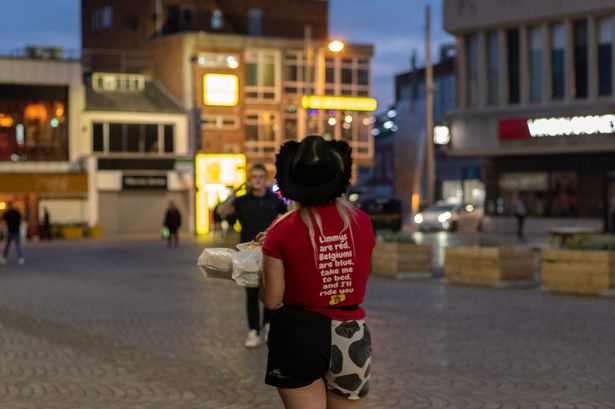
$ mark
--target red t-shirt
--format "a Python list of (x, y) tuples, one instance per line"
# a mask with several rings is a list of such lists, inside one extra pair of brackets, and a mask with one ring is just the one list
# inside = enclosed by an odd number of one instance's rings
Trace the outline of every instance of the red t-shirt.
[(313, 249), (308, 228), (301, 218), (299, 212), (292, 213), (270, 227), (263, 246), (263, 254), (283, 261), (285, 270), (285, 281), (284, 304), (301, 307), (339, 321), (355, 320), (364, 318), (366, 312), (361, 308), (351, 311), (331, 307), (358, 305), (363, 302), (370, 266), (370, 259), (375, 243), (373, 231), (370, 219), (363, 211), (357, 209), (351, 220), (352, 235), (349, 230), (342, 231), (344, 223), (334, 203), (315, 207), (321, 218), (324, 232), (320, 232), (317, 223), (313, 220), (315, 241), (317, 248)]

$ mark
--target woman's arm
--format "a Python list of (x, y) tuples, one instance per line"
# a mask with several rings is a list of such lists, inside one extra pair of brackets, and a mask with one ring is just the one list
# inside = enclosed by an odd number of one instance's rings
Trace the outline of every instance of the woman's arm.
[(284, 266), (282, 260), (269, 256), (263, 255), (262, 268), (263, 272), (260, 279), (260, 289), (259, 296), (262, 303), (269, 309), (276, 309), (280, 307), (282, 303), (285, 288), (284, 273)]

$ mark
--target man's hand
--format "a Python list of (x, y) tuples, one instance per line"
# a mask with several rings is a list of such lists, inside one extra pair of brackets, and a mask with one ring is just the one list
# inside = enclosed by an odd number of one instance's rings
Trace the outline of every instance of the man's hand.
[(267, 232), (265, 231), (257, 234), (254, 240), (254, 242), (262, 246), (263, 245), (266, 238), (266, 236)]

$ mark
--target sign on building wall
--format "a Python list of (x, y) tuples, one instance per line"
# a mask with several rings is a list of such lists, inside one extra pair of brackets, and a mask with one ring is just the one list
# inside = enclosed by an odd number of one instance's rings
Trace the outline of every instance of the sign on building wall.
[(122, 175), (122, 189), (167, 189), (167, 175)]
[(232, 107), (238, 105), (239, 97), (239, 84), (238, 76), (233, 74), (205, 74), (203, 77), (203, 101), (206, 106), (225, 106)]
[(597, 115), (565, 117), (533, 118), (515, 118), (500, 120), (498, 124), (498, 134), (499, 140), (504, 141), (535, 139), (550, 137), (579, 136), (615, 135), (615, 115), (609, 114), (607, 115)]

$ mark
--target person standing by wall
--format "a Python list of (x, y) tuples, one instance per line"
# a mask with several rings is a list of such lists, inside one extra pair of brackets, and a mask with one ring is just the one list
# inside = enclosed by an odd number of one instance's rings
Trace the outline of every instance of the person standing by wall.
[(7, 226), (8, 234), (6, 243), (4, 249), (3, 255), (0, 259), (0, 264), (5, 265), (7, 264), (8, 253), (11, 243), (14, 242), (18, 258), (18, 262), (21, 266), (25, 264), (25, 260), (22, 253), (21, 244), (21, 236), (20, 229), (22, 218), (21, 214), (18, 210), (14, 208), (12, 201), (7, 203), (8, 210), (4, 213), (3, 218)]
[(43, 220), (41, 228), (41, 240), (46, 240), (44, 239), (51, 240), (52, 236), (50, 220), (50, 215), (47, 207), (44, 207), (44, 213)]
[(517, 235), (520, 240), (524, 240), (524, 225), (525, 219), (527, 215), (527, 207), (520, 193), (518, 193), (517, 198), (515, 202), (515, 216), (517, 220)]
[(178, 247), (179, 242), (178, 233), (179, 228), (181, 225), (181, 215), (175, 204), (171, 201), (165, 215), (164, 225), (168, 230), (169, 232), (167, 240), (167, 244), (168, 248), (171, 248), (174, 241), (174, 247)]
[[(248, 194), (236, 198), (233, 194), (227, 201), (217, 206), (216, 211), (222, 219), (226, 219), (232, 216), (240, 221), (241, 227), (240, 242), (246, 242), (253, 241), (260, 232), (265, 231), (276, 218), (287, 211), (285, 203), (272, 192), (267, 186), (268, 178), (268, 172), (262, 164), (254, 164), (250, 170), (248, 177)], [(256, 347), (262, 343), (261, 334), (260, 308), (258, 294), (259, 288), (246, 288), (246, 303), (249, 332), (244, 345), (249, 348)], [(265, 308), (264, 312), (262, 329), (265, 334), (265, 339), (268, 331), (271, 311)]]

